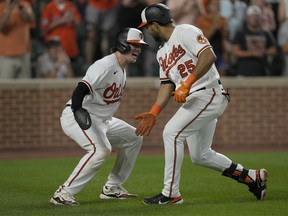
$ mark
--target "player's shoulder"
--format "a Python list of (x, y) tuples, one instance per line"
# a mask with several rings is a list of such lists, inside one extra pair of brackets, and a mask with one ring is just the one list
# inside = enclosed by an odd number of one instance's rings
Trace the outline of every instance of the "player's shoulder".
[(179, 34), (183, 34), (183, 33), (188, 31), (191, 32), (197, 33), (198, 34), (203, 32), (197, 27), (193, 25), (189, 24), (179, 24), (181, 25), (177, 25), (175, 28), (175, 31)]
[(116, 56), (114, 54), (110, 54), (110, 55), (105, 56), (102, 58), (94, 62), (89, 68), (87, 72), (93, 70), (93, 71), (97, 71), (99, 73), (103, 73), (108, 70), (115, 66), (115, 61), (117, 61)]

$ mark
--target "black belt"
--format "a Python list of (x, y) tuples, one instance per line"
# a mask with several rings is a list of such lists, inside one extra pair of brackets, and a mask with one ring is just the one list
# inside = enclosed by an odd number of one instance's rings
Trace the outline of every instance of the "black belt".
[[(202, 88), (195, 90), (195, 92), (203, 90), (204, 90), (208, 89), (206, 87), (202, 87)], [(219, 80), (218, 79), (218, 84), (221, 85), (222, 85), (221, 81)]]
[(195, 92), (203, 90), (206, 90), (206, 87), (205, 87), (195, 90)]

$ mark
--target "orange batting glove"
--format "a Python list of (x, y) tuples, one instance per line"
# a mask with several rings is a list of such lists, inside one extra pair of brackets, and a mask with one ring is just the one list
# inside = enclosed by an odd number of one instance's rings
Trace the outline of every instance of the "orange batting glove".
[(156, 122), (158, 114), (161, 112), (161, 107), (155, 104), (154, 104), (149, 112), (145, 112), (138, 115), (133, 118), (140, 121), (135, 132), (137, 136), (141, 136), (145, 134), (146, 134), (148, 137), (152, 129)]
[(196, 80), (196, 77), (192, 74), (184, 81), (181, 80), (180, 83), (181, 85), (176, 91), (172, 92), (173, 97), (174, 95), (174, 100), (179, 103), (184, 103), (186, 102), (186, 98), (190, 91), (190, 89), (192, 85)]

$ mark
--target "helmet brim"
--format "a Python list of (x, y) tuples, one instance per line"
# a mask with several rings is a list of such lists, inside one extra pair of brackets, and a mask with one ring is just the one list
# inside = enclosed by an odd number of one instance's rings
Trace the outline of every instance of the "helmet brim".
[(147, 25), (149, 23), (147, 22), (142, 22), (138, 27), (139, 29)]
[(128, 43), (135, 44), (139, 44), (148, 45), (145, 41), (141, 40), (127, 40)]

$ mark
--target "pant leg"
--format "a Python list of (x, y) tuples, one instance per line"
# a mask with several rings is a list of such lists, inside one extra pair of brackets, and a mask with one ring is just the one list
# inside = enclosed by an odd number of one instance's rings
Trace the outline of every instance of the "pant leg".
[(23, 79), (30, 78), (32, 77), (31, 68), (31, 54), (29, 53), (26, 54), (20, 57), (19, 58), (20, 63), (21, 63), (19, 72), (18, 77), (18, 78)]
[(114, 117), (109, 123), (107, 134), (107, 136), (112, 146), (116, 148), (118, 151), (117, 157), (113, 168), (111, 172), (108, 177), (108, 179), (105, 185), (110, 186), (122, 185), (127, 180), (131, 173), (133, 168), (140, 149), (142, 144), (143, 137), (136, 136), (135, 132), (135, 128), (123, 121)]
[(222, 171), (230, 166), (232, 162), (230, 159), (223, 155), (211, 149), (212, 142), (217, 120), (215, 119), (214, 119), (198, 131), (192, 134), (191, 136), (187, 137), (187, 143), (189, 151), (190, 156), (193, 163), (220, 171)]
[[(227, 104), (227, 100), (221, 93), (221, 88), (217, 89), (210, 89), (194, 93), (189, 99), (175, 114), (169, 121), (165, 127), (163, 133), (163, 137), (165, 149), (165, 161), (164, 182), (164, 186), (162, 193), (166, 196), (173, 197), (180, 196), (179, 187), (181, 167), (184, 155), (184, 141), (189, 137), (189, 145), (201, 145), (201, 143), (211, 141), (206, 146), (211, 146), (213, 136), (215, 127), (208, 127), (206, 131), (209, 134), (205, 134), (200, 131), (213, 121), (224, 112)], [(209, 136), (206, 138), (203, 136)]]
[(0, 56), (0, 63), (1, 67), (0, 68), (0, 79), (15, 79), (16, 77), (16, 73), (17, 59), (12, 57), (11, 57)]
[(73, 113), (70, 107), (66, 107), (63, 112), (61, 118), (61, 125), (63, 130), (65, 134), (78, 143), (80, 147), (87, 151), (87, 152), (81, 159), (68, 178), (63, 185), (64, 185), (66, 191), (73, 195), (79, 193), (94, 176), (99, 169), (102, 165), (105, 160), (110, 154), (111, 150), (111, 146), (106, 136), (107, 124), (96, 119), (91, 114), (92, 122), (92, 126), (87, 130), (82, 130), (77, 123), (74, 118)]

